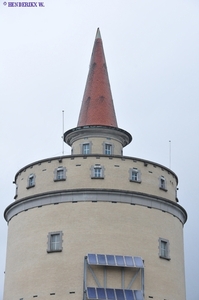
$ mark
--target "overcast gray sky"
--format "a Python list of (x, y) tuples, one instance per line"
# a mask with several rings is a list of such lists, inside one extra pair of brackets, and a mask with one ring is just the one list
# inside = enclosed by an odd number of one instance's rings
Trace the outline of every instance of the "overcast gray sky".
[[(0, 298), (2, 300), (6, 250), (7, 226), (3, 216), (4, 209), (14, 200), (15, 189), (12, 182), (17, 171), (22, 167), (36, 160), (62, 154), (62, 110), (65, 110), (65, 131), (76, 126), (85, 85), (96, 30), (99, 26), (102, 36), (112, 91), (119, 127), (132, 133), (133, 141), (124, 151), (124, 155), (148, 159), (169, 167), (169, 140), (171, 140), (171, 168), (179, 177), (179, 189), (178, 193), (179, 203), (188, 211), (188, 219), (184, 229), (187, 300), (199, 300), (198, 282), (199, 274), (199, 231), (198, 218), (199, 188), (198, 179), (199, 161), (198, 157), (199, 139), (199, 29), (199, 0), (193, 0), (91, 0), (58, 0), (44, 0), (45, 7), (8, 7), (8, 2), (5, 6), (2, 0), (0, 4), (0, 98), (1, 102), (0, 119), (1, 156), (0, 191), (0, 234), (1, 238), (0, 249)], [(64, 154), (70, 154), (70, 149), (66, 145)]]

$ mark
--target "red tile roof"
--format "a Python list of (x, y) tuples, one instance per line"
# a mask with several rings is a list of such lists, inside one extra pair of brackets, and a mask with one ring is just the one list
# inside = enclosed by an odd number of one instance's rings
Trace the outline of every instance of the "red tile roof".
[(90, 63), (90, 67), (87, 80), (81, 108), (80, 112), (77, 126), (96, 125), (100, 125), (117, 127), (117, 122), (114, 107), (110, 86), (106, 64), (105, 58), (102, 41), (99, 29), (98, 28), (97, 32)]

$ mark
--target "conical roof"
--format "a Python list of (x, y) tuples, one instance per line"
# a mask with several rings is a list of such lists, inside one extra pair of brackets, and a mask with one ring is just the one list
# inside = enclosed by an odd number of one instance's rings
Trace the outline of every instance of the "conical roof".
[(97, 31), (92, 54), (91, 58), (89, 71), (84, 94), (78, 122), (77, 126), (95, 125), (99, 125), (117, 127), (117, 122), (114, 107), (108, 75), (105, 58), (101, 36), (99, 29)]

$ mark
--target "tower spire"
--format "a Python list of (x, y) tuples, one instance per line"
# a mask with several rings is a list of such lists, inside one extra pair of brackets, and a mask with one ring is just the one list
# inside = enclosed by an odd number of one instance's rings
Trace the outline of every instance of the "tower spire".
[(83, 98), (77, 126), (95, 125), (99, 125), (117, 127), (117, 122), (114, 107), (111, 91), (108, 74), (103, 47), (103, 45), (99, 28), (98, 27), (94, 43), (87, 80)]
[(100, 38), (101, 40), (101, 34), (99, 28), (97, 28), (96, 36), (95, 39), (96, 39)]

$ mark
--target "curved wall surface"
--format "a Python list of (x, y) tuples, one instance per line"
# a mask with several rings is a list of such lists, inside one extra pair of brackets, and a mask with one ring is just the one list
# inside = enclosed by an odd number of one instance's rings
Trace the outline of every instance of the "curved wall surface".
[[(39, 161), (31, 164), (23, 168), (16, 174), (15, 181), (17, 188), (14, 202), (5, 209), (5, 217), (9, 224), (4, 296), (4, 300), (21, 299), (83, 299), (83, 283), (85, 279), (84, 258), (88, 253), (139, 256), (144, 260), (145, 298), (152, 297), (157, 300), (166, 299), (185, 300), (183, 238), (183, 225), (186, 221), (187, 216), (185, 211), (177, 202), (176, 192), (178, 179), (172, 171), (158, 164), (136, 158), (116, 156), (94, 155), (83, 156), (78, 155), (52, 158)], [(109, 268), (106, 278), (109, 287), (121, 288), (121, 277), (124, 285), (126, 289), (132, 277), (130, 270), (123, 275), (119, 274), (121, 270)], [(58, 252), (48, 252), (48, 235), (55, 232), (61, 232), (62, 242), (62, 249)], [(166, 241), (168, 249), (167, 258), (161, 258), (160, 241)], [(133, 284), (133, 288), (140, 289), (140, 279), (138, 275)], [(103, 275), (97, 269), (96, 274), (103, 287)], [(100, 177), (95, 177), (94, 168), (101, 168)], [(137, 174), (136, 180), (132, 180), (132, 170), (136, 170)], [(163, 176), (166, 185), (161, 189), (160, 180)], [(93, 279), (88, 276), (88, 285), (94, 286)], [(57, 173), (61, 169), (63, 173), (61, 178), (57, 178)], [(30, 176), (33, 181), (29, 182)]]
[[(136, 158), (120, 156), (90, 155), (86, 156), (79, 155), (73, 156), (55, 157), (35, 162), (21, 169), (15, 176), (15, 182), (17, 186), (15, 199), (18, 200), (35, 195), (48, 192), (66, 190), (72, 189), (95, 188), (115, 189), (133, 192), (144, 193), (158, 197), (164, 198), (172, 201), (177, 202), (177, 176), (169, 169), (156, 163)], [(65, 178), (62, 180), (58, 180), (54, 177), (58, 168), (65, 168)], [(95, 167), (101, 167), (103, 171), (101, 178), (94, 178), (92, 169)], [(133, 169), (137, 170), (138, 174), (138, 181), (133, 181), (130, 175)], [(34, 177), (34, 184), (32, 187), (28, 186), (28, 179), (32, 174)], [(160, 189), (160, 180), (163, 176), (165, 180), (165, 189)]]
[[(182, 224), (179, 219), (170, 214), (159, 210), (138, 205), (132, 205), (124, 203), (106, 202), (89, 202), (60, 203), (37, 207), (24, 211), (13, 217), (9, 223), (5, 288), (4, 300), (17, 299), (30, 299), (34, 297), (40, 299), (83, 299), (84, 257), (89, 253), (141, 256), (144, 261), (145, 271), (145, 300), (150, 296), (154, 299), (173, 299), (180, 300), (185, 299), (184, 280), (184, 273)], [(62, 252), (47, 253), (49, 232), (59, 232), (62, 231)], [(169, 259), (163, 259), (159, 257), (159, 238), (169, 240)], [(121, 288), (121, 276), (116, 273), (107, 280), (110, 287)], [(125, 287), (129, 284), (128, 275), (126, 278)], [(135, 281), (135, 286), (139, 289), (139, 283)]]

